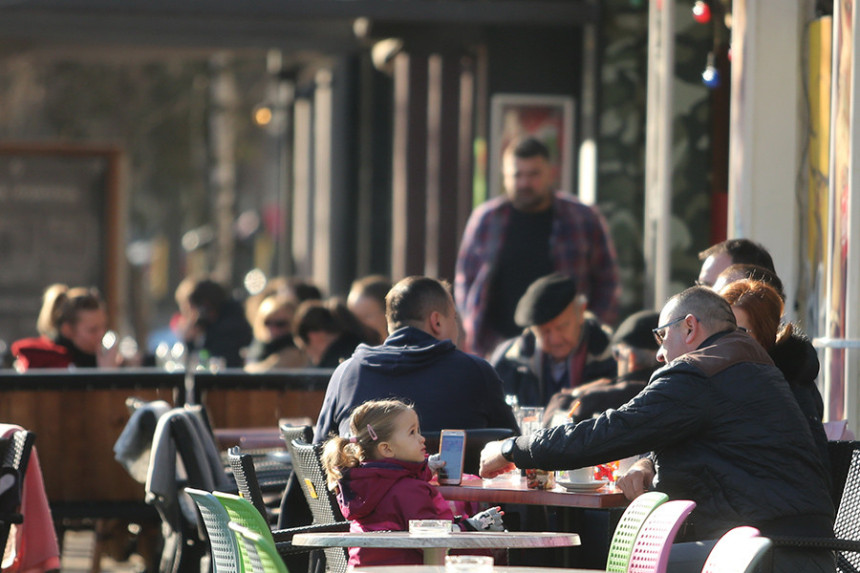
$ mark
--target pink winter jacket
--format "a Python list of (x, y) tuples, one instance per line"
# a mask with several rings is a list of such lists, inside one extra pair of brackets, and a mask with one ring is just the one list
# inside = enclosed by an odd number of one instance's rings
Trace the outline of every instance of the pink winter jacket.
[[(426, 463), (407, 462), (391, 459), (383, 461), (370, 461), (345, 471), (343, 479), (339, 483), (338, 501), (345, 518), (351, 522), (351, 531), (360, 532), (389, 530), (407, 531), (409, 520), (420, 519), (444, 519), (453, 520), (454, 516), (447, 502), (429, 482), (431, 475)], [(366, 566), (416, 564), (423, 564), (422, 551), (417, 549), (387, 549), (350, 547), (349, 552), (349, 566)]]

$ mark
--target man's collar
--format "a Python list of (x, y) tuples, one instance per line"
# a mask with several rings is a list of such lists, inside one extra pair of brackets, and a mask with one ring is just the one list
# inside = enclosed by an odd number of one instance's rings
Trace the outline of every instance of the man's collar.
[(702, 342), (697, 348), (697, 350), (711, 345), (719, 339), (728, 334), (735, 332), (737, 332), (737, 328), (731, 330), (727, 330), (721, 331), (711, 335)]

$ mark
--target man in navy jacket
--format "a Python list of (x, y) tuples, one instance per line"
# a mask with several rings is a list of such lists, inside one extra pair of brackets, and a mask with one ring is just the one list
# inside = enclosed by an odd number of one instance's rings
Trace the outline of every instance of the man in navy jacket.
[(332, 375), (318, 419), (314, 437), (315, 442), (323, 441), (332, 433), (349, 434), (349, 415), (354, 407), (368, 400), (395, 398), (414, 404), (423, 431), (496, 427), (510, 428), (519, 433), (515, 418), (504, 398), (501, 381), (489, 363), (480, 358), (458, 350), (459, 323), (453, 300), (446, 284), (432, 278), (413, 276), (402, 280), (393, 287), (386, 297), (386, 314), (390, 335), (381, 346), (360, 345), (351, 358), (343, 362)]

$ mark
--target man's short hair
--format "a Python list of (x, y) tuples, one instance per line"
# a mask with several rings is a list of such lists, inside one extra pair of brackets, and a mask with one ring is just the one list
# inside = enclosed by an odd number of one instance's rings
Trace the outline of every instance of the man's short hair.
[(675, 308), (675, 319), (691, 313), (708, 331), (714, 333), (729, 330), (735, 330), (737, 326), (736, 319), (728, 302), (721, 296), (710, 288), (702, 286), (693, 286), (669, 299), (678, 301)]
[(698, 258), (703, 261), (709, 257), (725, 253), (729, 255), (733, 264), (749, 264), (763, 267), (775, 273), (775, 269), (771, 255), (764, 246), (748, 239), (739, 238), (741, 239), (730, 239), (713, 245), (699, 253)]
[(419, 326), (433, 311), (446, 315), (450, 312), (452, 303), (449, 283), (424, 276), (411, 276), (403, 279), (393, 286), (386, 296), (386, 317), (391, 331), (407, 326)]
[(530, 159), (536, 157), (542, 157), (548, 161), (551, 157), (548, 149), (544, 143), (533, 137), (526, 137), (514, 141), (509, 148), (515, 158), (522, 159)]

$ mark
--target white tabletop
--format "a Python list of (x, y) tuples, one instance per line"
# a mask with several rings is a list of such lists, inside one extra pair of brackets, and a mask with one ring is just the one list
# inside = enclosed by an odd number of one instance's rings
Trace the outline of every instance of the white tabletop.
[(573, 533), (535, 532), (456, 532), (440, 535), (418, 535), (407, 532), (348, 532), (344, 533), (305, 533), (295, 535), (292, 540), (294, 545), (325, 547), (417, 548), (424, 550), (424, 565), (442, 565), (448, 549), (515, 548), (537, 548), (575, 546), (580, 544), (579, 534)]

